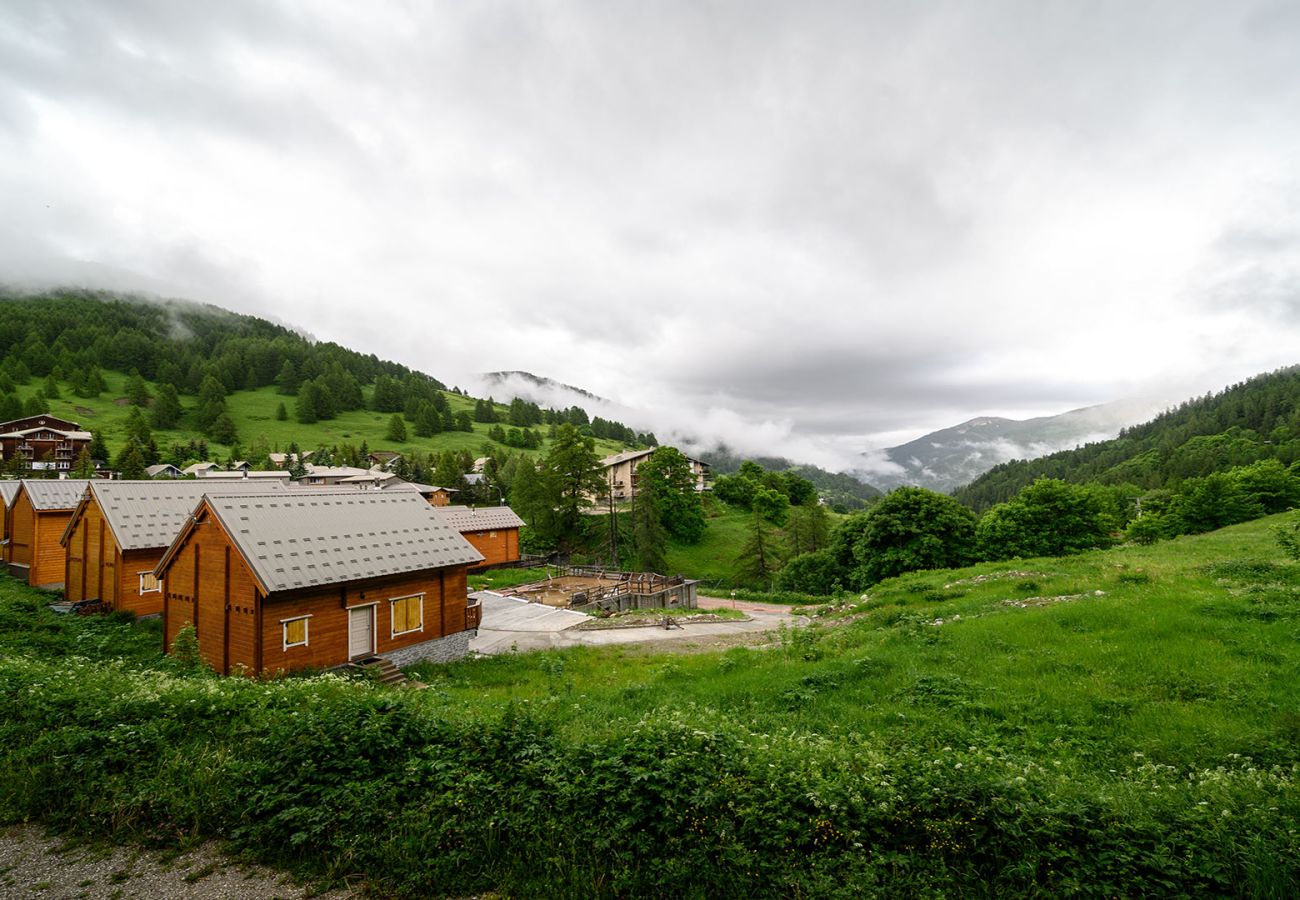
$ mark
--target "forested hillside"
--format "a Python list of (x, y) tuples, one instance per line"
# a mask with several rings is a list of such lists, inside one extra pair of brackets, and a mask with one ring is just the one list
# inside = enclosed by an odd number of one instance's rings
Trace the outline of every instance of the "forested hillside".
[(1117, 438), (1027, 461), (1016, 461), (999, 465), (954, 494), (959, 500), (979, 511), (1009, 500), (1039, 477), (1049, 477), (1077, 483), (1092, 481), (1110, 485), (1130, 484), (1146, 490), (1173, 486), (1187, 479), (1201, 477), (1261, 460), (1276, 459), (1286, 466), (1300, 458), (1300, 367), (1291, 367), (1238, 383), (1220, 392), (1190, 400), (1144, 424), (1124, 430)]
[(506, 404), (470, 398), (431, 375), (332, 343), (314, 341), (281, 325), (207, 305), (78, 292), (0, 298), (0, 421), (44, 410), (71, 419), (100, 434), (100, 457), (115, 460), (134, 437), (150, 462), (243, 456), (255, 461), (269, 450), (286, 450), (291, 442), (306, 450), (327, 446), (351, 460), (360, 448), (476, 455), (486, 448), (529, 453), (541, 450), (554, 426), (569, 422), (597, 439), (597, 450), (610, 454), (653, 437), (636, 433), (620, 423), (589, 419), (583, 409), (547, 410), (521, 400)]

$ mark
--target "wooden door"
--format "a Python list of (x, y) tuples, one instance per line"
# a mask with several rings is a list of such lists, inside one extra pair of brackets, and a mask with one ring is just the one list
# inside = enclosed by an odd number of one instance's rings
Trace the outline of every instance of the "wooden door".
[(349, 610), (349, 660), (370, 655), (374, 652), (374, 606), (355, 607)]

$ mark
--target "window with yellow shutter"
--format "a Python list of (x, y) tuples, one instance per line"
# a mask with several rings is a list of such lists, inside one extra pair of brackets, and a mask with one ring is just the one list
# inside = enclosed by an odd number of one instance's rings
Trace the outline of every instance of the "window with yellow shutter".
[(402, 634), (421, 631), (423, 626), (422, 608), (423, 594), (393, 599), (391, 603), (391, 635), (395, 637)]
[(158, 580), (153, 572), (142, 572), (137, 574), (139, 575), (139, 593), (159, 592), (161, 588)]
[(283, 642), (283, 650), (291, 647), (308, 645), (308, 620), (311, 616), (305, 616), (292, 619), (282, 620)]

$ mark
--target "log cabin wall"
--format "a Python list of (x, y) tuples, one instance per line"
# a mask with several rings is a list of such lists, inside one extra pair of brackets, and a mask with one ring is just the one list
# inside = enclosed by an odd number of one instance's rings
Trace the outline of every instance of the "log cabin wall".
[[(162, 597), (165, 649), (170, 650), (176, 636), (185, 625), (195, 624), (201, 658), (206, 664), (223, 675), (242, 669), (256, 671), (256, 617), (258, 613), (258, 587), (244, 560), (225, 534), (205, 510), (201, 510), (196, 525), (183, 540), (162, 577)], [(134, 572), (135, 562), (124, 566), (128, 572)]]
[(103, 598), (115, 610), (131, 612), (138, 616), (155, 615), (162, 613), (163, 599), (160, 580), (157, 590), (142, 590), (142, 582), (148, 584), (147, 576), (152, 577), (152, 573), (164, 554), (166, 548), (126, 551), (118, 554), (119, 579), (105, 581), (110, 595)]
[(31, 562), (31, 549), (34, 538), (35, 524), (35, 512), (25, 491), (21, 491), (17, 497), (10, 515), (10, 541), (6, 547), (5, 562), (17, 565), (28, 566)]
[(60, 540), (72, 516), (72, 510), (35, 511), (33, 537), (31, 548), (32, 561), (28, 576), (29, 585), (48, 588), (62, 588), (66, 580), (66, 554)]
[[(349, 661), (349, 608), (370, 606), (374, 608), (374, 652), (380, 655), (465, 630), (466, 566), (444, 568), (273, 595), (265, 600), (262, 620), (263, 673), (308, 668), (324, 668), (339, 665)], [(393, 636), (393, 600), (423, 593), (421, 630)], [(284, 621), (308, 615), (307, 645), (285, 648), (284, 643)]]
[(82, 509), (64, 546), (67, 575), (64, 590), (66, 599), (72, 602), (97, 599), (110, 603), (114, 598), (113, 588), (116, 583), (116, 544), (98, 505), (92, 500)]
[(520, 559), (518, 528), (507, 528), (492, 531), (463, 532), (462, 536), (477, 550), (483, 555), (484, 560), (470, 568), (477, 568)]

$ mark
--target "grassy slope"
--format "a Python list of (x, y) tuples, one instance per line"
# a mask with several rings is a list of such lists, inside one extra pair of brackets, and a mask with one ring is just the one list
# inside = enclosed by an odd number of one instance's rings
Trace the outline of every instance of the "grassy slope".
[[(1128, 546), (1077, 556), (914, 574), (880, 584), (857, 606), (834, 610), (772, 649), (675, 656), (633, 648), (584, 648), (417, 667), (429, 691), (370, 699), (369, 688), (296, 681), (200, 689), (199, 700), (215, 710), (163, 766), (149, 765), (149, 793), (201, 831), (247, 801), (240, 786), (208, 771), (223, 765), (250, 782), (286, 752), (295, 792), (249, 794), (280, 812), (277, 819), (235, 819), (261, 853), (316, 870), (345, 847), (357, 857), (343, 871), (390, 875), (416, 896), (459, 871), (459, 892), (504, 885), (508, 893), (540, 895), (566, 878), (571, 896), (591, 895), (611, 872), (632, 881), (603, 888), (614, 894), (696, 885), (717, 895), (865, 892), (864, 877), (883, 893), (1160, 893), (1191, 889), (1283, 896), (1300, 889), (1300, 789), (1300, 566), (1283, 561), (1270, 536), (1276, 517), (1149, 547)], [(99, 622), (15, 615), (33, 593), (0, 577), (0, 682), (23, 701), (0, 705), (25, 741), (1, 753), (0, 817), (51, 813), (63, 827), (118, 820), (151, 830), (156, 801), (140, 806), (132, 789), (105, 787), (74, 802), (32, 787), (70, 777), (82, 752), (99, 780), (120, 777), (99, 764), (99, 745), (80, 734), (105, 727), (97, 700), (41, 699), (71, 677), (20, 656), (37, 641), (39, 655), (112, 655), (122, 639)], [(433, 846), (415, 840), (451, 811), (464, 830), (498, 849), (438, 867)], [(192, 710), (194, 692), (170, 681), (136, 700), (144, 723), (168, 721), (174, 711)], [(370, 840), (364, 804), (313, 823), (322, 788), (342, 804), (362, 804), (373, 781), (385, 843)], [(356, 753), (357, 779), (335, 788), (336, 769), (314, 760)], [(123, 692), (122, 674), (83, 672), (107, 702)], [(134, 666), (152, 666), (157, 627), (143, 624)], [(659, 841), (689, 827), (690, 840), (659, 853)], [(393, 832), (385, 816), (401, 802), (403, 831)], [(401, 777), (424, 786), (409, 804)], [(649, 835), (635, 850), (622, 851), (639, 828)], [(1031, 598), (1083, 595), (1036, 607)], [(679, 853), (691, 855), (683, 873), (672, 866)], [(259, 755), (242, 769), (245, 746)], [(590, 841), (613, 836), (593, 855)], [(482, 753), (500, 757), (479, 769)]]
[[(746, 510), (731, 506), (711, 498), (706, 534), (699, 544), (687, 545), (670, 539), (666, 555), (669, 571), (702, 580), (705, 588), (731, 586), (736, 583), (736, 558), (747, 537), (752, 514)], [(828, 511), (831, 528), (845, 517)]]
[[(980, 565), (960, 572), (918, 573), (878, 585), (848, 626), (821, 629), (809, 656), (736, 651), (721, 659), (712, 655), (677, 659), (665, 670), (662, 658), (630, 650), (574, 651), (566, 657), (568, 680), (582, 693), (582, 703), (555, 707), (555, 716), (577, 731), (602, 731), (614, 720), (660, 707), (703, 706), (743, 717), (760, 729), (794, 728), (876, 735), (884, 741), (923, 742), (937, 747), (991, 741), (1060, 751), (1065, 766), (1095, 775), (1133, 763), (1135, 752), (1173, 766), (1215, 765), (1237, 752), (1280, 762), (1300, 758), (1300, 587), (1300, 569), (1288, 565), (1262, 575), (1263, 588), (1202, 570), (1209, 563), (1256, 557), (1280, 559), (1269, 537), (1274, 518), (1148, 547), (1128, 546), (1071, 558)], [(502, 657), (447, 668), (441, 681), (466, 703), (544, 700), (554, 687), (543, 674), (541, 657)], [(1021, 609), (1003, 601), (1099, 591), (1105, 595)], [(999, 576), (982, 583), (944, 586), (990, 573)]]
[[(477, 455), (484, 445), (491, 443), (486, 433), (492, 426), (475, 422), (474, 432), (446, 432), (427, 438), (415, 438), (411, 423), (407, 422), (408, 441), (396, 444), (385, 437), (392, 414), (365, 410), (345, 412), (333, 419), (311, 424), (300, 424), (293, 419), (294, 397), (280, 395), (273, 386), (250, 391), (235, 391), (226, 400), (245, 450), (257, 437), (264, 437), (273, 447), (282, 450), (295, 440), (304, 451), (322, 445), (331, 446), (346, 442), (358, 445), (365, 441), (371, 450), (469, 450)], [(101, 430), (114, 454), (125, 440), (124, 426), (130, 407), (117, 401), (124, 396), (125, 373), (106, 371), (104, 377), (110, 389), (96, 398), (76, 398), (67, 383), (60, 383), (61, 399), (51, 401), (51, 413), (77, 421), (88, 430)], [(154, 432), (160, 449), (201, 437), (197, 431), (186, 428)], [(451, 412), (473, 411), (474, 399), (446, 392)], [(614, 441), (596, 440), (596, 450), (602, 456), (621, 452), (625, 447)], [(43, 380), (34, 379), (17, 389), (24, 400), (42, 386)], [(194, 396), (181, 396), (182, 404), (188, 414), (198, 404)], [(286, 421), (275, 420), (276, 409), (282, 401), (291, 417)], [(224, 456), (230, 448), (210, 442), (214, 455)], [(520, 450), (528, 454), (545, 453), (545, 443), (541, 450)], [(370, 386), (362, 389), (368, 402), (372, 392)], [(499, 444), (491, 444), (499, 451), (514, 450)], [(504, 414), (506, 407), (498, 405), (498, 410)]]

